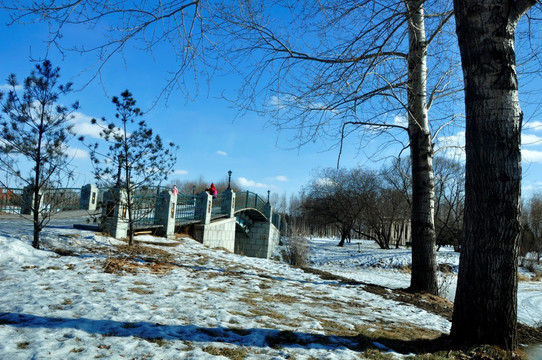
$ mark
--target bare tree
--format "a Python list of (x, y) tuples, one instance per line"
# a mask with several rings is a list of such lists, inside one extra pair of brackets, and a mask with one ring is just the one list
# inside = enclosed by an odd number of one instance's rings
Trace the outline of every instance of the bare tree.
[(445, 157), (436, 157), (435, 160), (435, 201), (435, 220), (437, 249), (444, 245), (453, 245), (455, 250), (459, 252), (459, 245), (463, 223), (464, 203), (464, 165), (456, 160)]
[[(448, 157), (440, 156), (436, 156), (434, 160), (435, 192), (435, 224), (437, 251), (441, 245), (454, 245), (455, 250), (459, 252), (459, 239), (461, 234), (464, 206), (464, 166), (457, 160)], [(404, 200), (407, 204), (411, 204), (411, 178), (409, 170), (411, 166), (409, 158), (396, 158), (390, 166), (381, 171), (381, 176), (385, 181), (389, 187), (403, 194)]]
[(537, 2), (536, 0), (501, 1), (487, 0), (454, 0), (455, 16), (465, 84), (466, 124), (466, 179), (465, 210), (460, 263), (451, 334), (456, 343), (483, 343), (496, 344), (508, 349), (515, 349), (517, 345), (517, 280), (518, 244), (521, 227), (520, 215), (521, 199), (521, 160), (520, 139), (523, 114), (520, 109), (515, 54), (515, 31), (519, 21)]
[[(387, 184), (380, 183), (376, 189), (371, 202), (367, 203), (364, 208), (358, 219), (356, 231), (361, 235), (366, 238), (374, 240), (382, 249), (390, 249), (392, 246), (399, 247), (401, 241), (408, 232), (410, 209), (404, 198), (404, 194), (397, 190), (392, 188)], [(375, 181), (378, 181), (375, 176)]]
[[(2, 103), (2, 110), (6, 118), (0, 121), (0, 162), (3, 171), (11, 174), (30, 189), (32, 201), (29, 207), (33, 224), (33, 240), (32, 244), (34, 248), (40, 248), (40, 233), (50, 220), (53, 213), (49, 208), (44, 206), (44, 193), (69, 182), (73, 178), (71, 169), (69, 165), (71, 159), (66, 154), (67, 142), (72, 135), (70, 121), (72, 114), (79, 106), (77, 102), (68, 107), (57, 103), (62, 96), (70, 93), (72, 84), (59, 84), (60, 70), (54, 66), (47, 60), (37, 66), (24, 81), (22, 97), (18, 94), (18, 84), (15, 74), (9, 75), (8, 82), (11, 89)], [(49, 204), (54, 207), (64, 201), (64, 196), (59, 193), (51, 197), (48, 193)], [(30, 170), (25, 170), (21, 158), (27, 160), (30, 165)], [(1, 182), (1, 186), (7, 186)]]
[(345, 242), (358, 223), (361, 215), (374, 200), (378, 189), (377, 184), (378, 180), (376, 174), (358, 169), (338, 169), (326, 168), (317, 173), (315, 177), (306, 189), (306, 196), (303, 207), (311, 223), (316, 223), (320, 226), (331, 225), (336, 227), (341, 236), (338, 246), (343, 246)]
[(520, 256), (527, 256), (530, 251), (536, 253), (536, 262), (540, 264), (540, 258), (542, 254), (542, 193), (534, 193), (527, 202), (526, 206), (523, 207), (523, 226), (528, 234), (522, 237), (520, 245)]

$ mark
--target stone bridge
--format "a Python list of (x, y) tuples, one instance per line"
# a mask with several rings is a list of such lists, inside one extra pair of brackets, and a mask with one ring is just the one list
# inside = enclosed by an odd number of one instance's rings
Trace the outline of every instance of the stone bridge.
[[(147, 211), (148, 217), (140, 217), (136, 223), (137, 229), (156, 229), (158, 234), (165, 236), (171, 235), (181, 228), (189, 229), (192, 236), (204, 245), (213, 248), (222, 248), (235, 253), (253, 257), (269, 258), (280, 239), (280, 215), (273, 212), (269, 201), (265, 201), (256, 194), (248, 191), (236, 193), (228, 189), (214, 198), (206, 192), (195, 195), (181, 195), (175, 196), (169, 191), (164, 191), (159, 194), (153, 211)], [(112, 212), (113, 216), (106, 217), (104, 229), (115, 237), (121, 238), (126, 236), (128, 227), (126, 221), (122, 216), (122, 210), (118, 209)], [(103, 200), (107, 204), (108, 200), (106, 195)]]
[[(133, 197), (133, 214), (136, 231), (151, 230), (161, 236), (169, 236), (182, 229), (189, 229), (192, 236), (206, 246), (222, 248), (235, 253), (256, 257), (269, 258), (279, 241), (280, 216), (273, 212), (269, 200), (265, 201), (255, 193), (249, 191), (236, 193), (228, 189), (214, 199), (206, 192), (196, 195), (181, 195), (175, 196), (169, 191), (162, 191), (156, 187), (150, 187)], [(99, 189), (94, 185), (89, 184), (81, 188), (65, 189), (52, 189), (44, 192), (40, 200), (40, 214), (48, 212), (62, 213), (80, 209), (96, 215), (101, 213), (101, 230), (116, 238), (123, 238), (127, 236), (128, 224), (125, 192), (118, 189)], [(33, 196), (32, 191), (26, 189), (0, 189), (0, 214), (30, 214)]]

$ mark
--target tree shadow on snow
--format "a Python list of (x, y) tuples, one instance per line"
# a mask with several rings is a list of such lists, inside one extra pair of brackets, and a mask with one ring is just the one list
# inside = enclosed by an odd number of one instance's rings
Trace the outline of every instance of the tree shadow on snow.
[(73, 319), (16, 313), (0, 313), (0, 325), (7, 325), (22, 328), (41, 328), (53, 330), (64, 329), (78, 330), (97, 335), (123, 337), (134, 337), (151, 340), (161, 339), (167, 341), (179, 340), (193, 342), (220, 342), (240, 346), (255, 347), (322, 349), (336, 349), (345, 348), (355, 351), (363, 352), (368, 349), (377, 349), (383, 351), (392, 349), (397, 352), (410, 353), (416, 353), (420, 351), (434, 351), (441, 347), (444, 348), (450, 345), (444, 337), (434, 340), (401, 341), (381, 338), (372, 338), (361, 334), (354, 336), (323, 335), (304, 332), (259, 328), (202, 327), (193, 325), (165, 325), (157, 323), (143, 322), (121, 322), (110, 320), (105, 320), (82, 318)]

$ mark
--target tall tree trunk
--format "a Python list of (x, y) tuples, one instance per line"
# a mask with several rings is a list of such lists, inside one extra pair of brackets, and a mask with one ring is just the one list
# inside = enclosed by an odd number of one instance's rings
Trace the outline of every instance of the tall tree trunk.
[(406, 1), (409, 20), (408, 95), (410, 152), (412, 165), (412, 209), (411, 214), (412, 236), (412, 272), (410, 290), (417, 292), (423, 291), (432, 294), (438, 294), (436, 271), (434, 210), (434, 193), (433, 154), (426, 102), (426, 86), (427, 78), (425, 34), (423, 1)]
[(520, 17), (534, 4), (534, 0), (506, 1), (454, 0), (457, 29), (465, 83), (466, 123), (466, 182), (465, 207), (459, 271), (451, 334), (456, 342), (464, 344), (496, 344), (508, 349), (516, 348), (518, 242), (520, 233), (520, 215), (521, 159), (520, 142), (522, 115), (518, 98), (518, 85), (516, 75), (514, 41), (515, 26)]
[(345, 229), (347, 228), (339, 227), (338, 226), (338, 230), (341, 236), (340, 242), (339, 242), (337, 246), (342, 247), (343, 247), (349, 234), (350, 234), (351, 228)]

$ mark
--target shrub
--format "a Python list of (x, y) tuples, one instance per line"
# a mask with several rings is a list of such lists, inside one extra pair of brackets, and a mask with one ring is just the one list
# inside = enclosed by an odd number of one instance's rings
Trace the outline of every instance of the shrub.
[(309, 258), (310, 248), (307, 239), (301, 236), (294, 235), (289, 238), (285, 242), (285, 246), (283, 255), (284, 261), (293, 266), (301, 267), (306, 266)]

